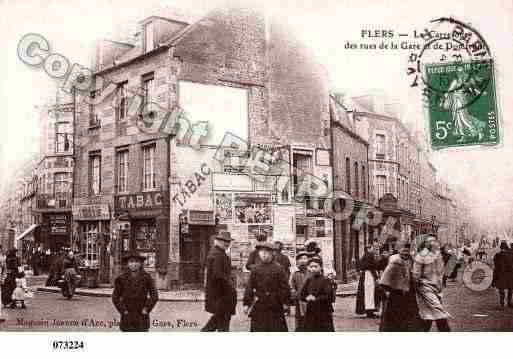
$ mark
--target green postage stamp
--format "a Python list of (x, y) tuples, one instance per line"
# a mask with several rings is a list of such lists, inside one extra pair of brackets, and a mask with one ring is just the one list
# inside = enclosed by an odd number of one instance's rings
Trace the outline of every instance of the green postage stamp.
[(497, 145), (500, 141), (500, 132), (497, 107), (493, 59), (468, 62), (425, 64), (425, 92), (427, 96), (431, 144), (434, 149), (453, 147), (479, 145)]

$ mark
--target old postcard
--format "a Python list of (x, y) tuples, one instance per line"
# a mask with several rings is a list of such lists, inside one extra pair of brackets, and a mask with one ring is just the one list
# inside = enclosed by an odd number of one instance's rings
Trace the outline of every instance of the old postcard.
[(0, 59), (2, 122), (0, 137), (0, 241), (1, 287), (0, 332), (49, 332), (54, 350), (75, 351), (85, 348), (82, 340), (53, 338), (51, 333), (114, 332), (342, 332), (513, 331), (513, 162), (513, 72), (513, 4), (507, 0), (469, 1), (312, 0), (266, 1), (220, 1), (23, 0), (0, 2), (3, 55)]

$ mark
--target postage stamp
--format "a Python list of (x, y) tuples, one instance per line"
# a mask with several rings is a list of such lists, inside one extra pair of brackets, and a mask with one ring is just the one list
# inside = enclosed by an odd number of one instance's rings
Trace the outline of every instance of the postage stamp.
[(484, 60), (475, 62), (430, 64), (426, 65), (425, 72), (427, 90), (430, 141), (434, 149), (457, 146), (482, 145), (497, 145), (500, 138), (499, 134), (500, 130), (497, 118), (497, 107), (493, 60)]

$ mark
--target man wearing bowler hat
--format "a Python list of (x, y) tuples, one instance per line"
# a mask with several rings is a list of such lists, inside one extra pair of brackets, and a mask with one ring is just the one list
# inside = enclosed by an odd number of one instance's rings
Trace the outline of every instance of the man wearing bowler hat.
[(226, 231), (220, 231), (218, 235), (213, 236), (214, 244), (207, 255), (206, 266), (205, 308), (205, 310), (213, 315), (203, 328), (202, 331), (229, 331), (231, 316), (235, 314), (235, 309), (237, 301), (236, 292), (231, 276), (231, 261), (226, 252), (228, 249), (232, 240), (230, 232)]
[(248, 315), (251, 319), (250, 329), (252, 332), (259, 331), (287, 331), (288, 329), (284, 314), (288, 310), (288, 306), (290, 302), (290, 289), (284, 272), (281, 266), (273, 260), (274, 245), (268, 242), (259, 242), (256, 246), (261, 263), (257, 264), (251, 272), (245, 291), (243, 302), (244, 313)]
[(142, 268), (145, 258), (135, 251), (130, 251), (123, 258), (123, 263), (127, 265), (127, 270), (122, 274), (116, 278), (112, 299), (114, 305), (121, 315), (120, 326), (120, 331), (135, 332), (139, 331), (141, 332), (148, 331), (150, 326), (150, 321), (149, 314), (156, 304), (158, 300), (158, 293), (153, 278)]

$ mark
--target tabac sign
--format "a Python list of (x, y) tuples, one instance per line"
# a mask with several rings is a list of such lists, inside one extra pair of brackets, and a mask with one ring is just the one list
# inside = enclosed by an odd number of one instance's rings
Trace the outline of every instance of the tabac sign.
[(115, 212), (125, 212), (147, 210), (159, 210), (164, 208), (165, 202), (165, 196), (163, 192), (159, 191), (155, 191), (151, 192), (145, 192), (133, 194), (121, 195), (115, 197)]

